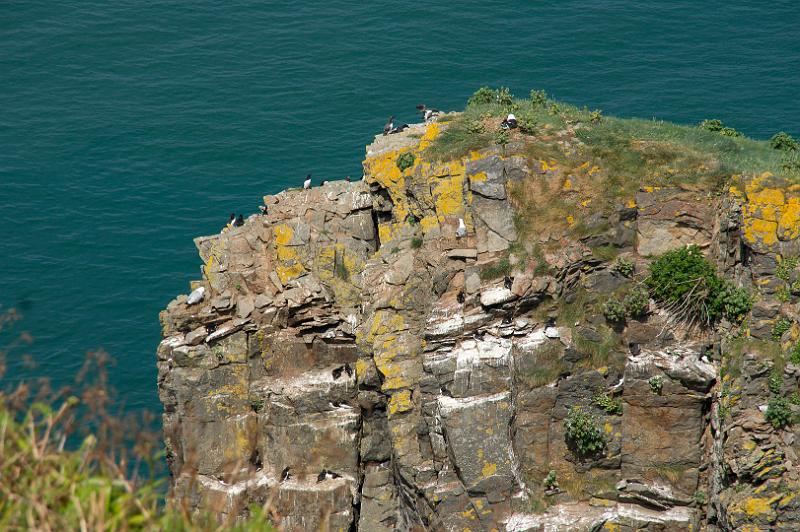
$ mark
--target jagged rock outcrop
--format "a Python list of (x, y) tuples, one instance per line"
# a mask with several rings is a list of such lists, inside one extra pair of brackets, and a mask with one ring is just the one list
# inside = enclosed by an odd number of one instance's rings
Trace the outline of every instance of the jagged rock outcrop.
[[(511, 188), (527, 179), (544, 180), (568, 191), (580, 181), (548, 161), (534, 158), (518, 143), (487, 149), (456, 160), (436, 161), (424, 152), (445, 124), (415, 125), (400, 134), (377, 137), (367, 150), (364, 182), (333, 182), (307, 190), (290, 190), (264, 198), (268, 214), (251, 216), (243, 226), (195, 240), (203, 262), (204, 299), (192, 306), (180, 295), (161, 314), (164, 338), (158, 350), (159, 392), (164, 408), (164, 428), (175, 493), (197, 509), (244, 516), (250, 503), (269, 503), (277, 523), (288, 530), (578, 530), (797, 529), (800, 519), (795, 500), (798, 458), (795, 433), (772, 428), (763, 417), (773, 362), (760, 346), (736, 337), (739, 325), (725, 322), (713, 330), (682, 329), (651, 302), (649, 317), (610, 324), (591, 308), (635, 283), (591, 251), (598, 246), (611, 247), (644, 272), (648, 256), (694, 242), (732, 279), (761, 293), (748, 324), (755, 338), (768, 338), (779, 315), (796, 312), (774, 299), (781, 286), (775, 256), (797, 248), (797, 203), (790, 192), (767, 188), (764, 175), (745, 191), (714, 198), (701, 190), (642, 188), (635, 198), (622, 198), (615, 211), (596, 215), (589, 236), (575, 240), (556, 226), (534, 240), (521, 238)], [(602, 452), (581, 457), (565, 434), (565, 419), (576, 404), (590, 411), (606, 438)], [(800, 369), (791, 364), (777, 369), (795, 388)], [(414, 161), (401, 171), (397, 158), (410, 153)], [(467, 226), (467, 236), (456, 236), (460, 220)], [(558, 485), (542, 485), (552, 470)], [(535, 246), (553, 243), (536, 257)]]

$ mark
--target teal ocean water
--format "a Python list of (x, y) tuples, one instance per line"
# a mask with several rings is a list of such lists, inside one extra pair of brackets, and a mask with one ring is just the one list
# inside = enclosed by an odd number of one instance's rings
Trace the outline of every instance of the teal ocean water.
[[(85, 352), (102, 346), (117, 359), (110, 378), (130, 409), (158, 408), (154, 351), (160, 340), (157, 313), (200, 272), (192, 237), (218, 231), (230, 212), (254, 212), (262, 195), (299, 183), (308, 171), (320, 180), (359, 176), (364, 147), (390, 114), (410, 122), (420, 101), (442, 109), (458, 109), (480, 85), (508, 86), (520, 96), (540, 87), (561, 99), (617, 115), (655, 117), (691, 124), (715, 116), (753, 137), (766, 138), (779, 129), (800, 136), (800, 47), (796, 36), (800, 15), (795, 2), (625, 0), (540, 2), (432, 1), (422, 3), (317, 1), (129, 2), (6, 0), (0, 13), (0, 306), (19, 308), (25, 317), (16, 330), (27, 329), (36, 340), (30, 350), (40, 365), (35, 372), (65, 383), (81, 365)], [(28, 372), (13, 358), (6, 382)]]

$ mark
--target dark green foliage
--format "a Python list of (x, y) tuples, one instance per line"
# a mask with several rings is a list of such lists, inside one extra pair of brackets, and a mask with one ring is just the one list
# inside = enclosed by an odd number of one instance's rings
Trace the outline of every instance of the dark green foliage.
[(797, 151), (800, 147), (800, 143), (791, 136), (782, 131), (775, 134), (769, 141), (770, 145), (773, 149), (788, 151)]
[(401, 171), (401, 172), (413, 166), (415, 159), (414, 154), (410, 152), (406, 152), (397, 157), (396, 164)]
[(774, 368), (768, 379), (768, 387), (771, 393), (778, 395), (780, 394), (783, 386), (783, 379), (782, 372)]
[(621, 401), (612, 397), (607, 394), (599, 394), (594, 397), (594, 404), (605, 411), (607, 413), (613, 415), (622, 415), (623, 411)]
[(698, 127), (704, 130), (715, 132), (727, 137), (741, 137), (741, 133), (732, 128), (724, 126), (724, 125), (719, 119), (707, 119), (700, 123)]
[(518, 128), (522, 133), (529, 135), (534, 135), (537, 131), (537, 119), (535, 114), (530, 109), (526, 109), (517, 114)]
[(543, 482), (543, 487), (547, 490), (552, 490), (558, 488), (558, 484), (555, 470), (550, 470), (548, 474), (545, 478)]
[(649, 303), (649, 294), (646, 288), (642, 286), (637, 286), (630, 291), (624, 298), (623, 302), (627, 315), (634, 318), (640, 318), (647, 314)]
[(797, 343), (792, 349), (789, 355), (789, 359), (793, 364), (800, 365), (800, 343)]
[(791, 424), (792, 420), (792, 414), (789, 401), (783, 397), (776, 397), (771, 399), (768, 403), (767, 409), (765, 413), (765, 419), (772, 424), (774, 428), (779, 429)]
[(663, 380), (661, 376), (654, 376), (648, 379), (648, 383), (652, 392), (656, 394), (660, 395), (663, 387)]
[(495, 279), (509, 274), (512, 270), (510, 262), (508, 258), (503, 258), (503, 259), (483, 267), (479, 275), (481, 279), (486, 280)]
[(592, 456), (602, 451), (606, 444), (606, 438), (593, 416), (583, 408), (579, 406), (573, 406), (569, 411), (564, 423), (566, 439), (571, 448), (576, 455), (580, 457), (587, 457)]
[(679, 318), (694, 321), (707, 325), (722, 317), (737, 320), (750, 310), (751, 302), (748, 292), (734, 286), (728, 281), (717, 276), (715, 267), (703, 257), (699, 249), (693, 245), (664, 253), (650, 265), (650, 274), (645, 282), (654, 298), (658, 301), (667, 305)]
[(706, 493), (702, 490), (697, 490), (694, 495), (694, 501), (698, 506), (702, 506), (706, 504), (707, 498)]
[(495, 143), (500, 146), (504, 146), (508, 144), (509, 140), (509, 134), (507, 130), (500, 129), (495, 134)]
[(793, 323), (786, 317), (780, 317), (777, 321), (773, 327), (771, 335), (772, 340), (776, 341), (780, 341), (784, 333), (790, 329)]
[(628, 260), (623, 257), (618, 258), (613, 267), (613, 271), (625, 277), (631, 277), (635, 271), (634, 263)]
[(603, 304), (602, 310), (605, 317), (609, 322), (618, 323), (624, 321), (626, 314), (626, 309), (624, 304), (616, 298), (611, 298)]
[(423, 243), (423, 239), (418, 237), (414, 237), (411, 241), (411, 246), (413, 249), (417, 249), (422, 247)]
[(469, 99), (466, 106), (473, 106), (491, 104), (497, 104), (503, 106), (510, 107), (513, 103), (514, 96), (510, 92), (508, 88), (502, 87), (498, 89), (493, 89), (485, 86), (478, 89)]

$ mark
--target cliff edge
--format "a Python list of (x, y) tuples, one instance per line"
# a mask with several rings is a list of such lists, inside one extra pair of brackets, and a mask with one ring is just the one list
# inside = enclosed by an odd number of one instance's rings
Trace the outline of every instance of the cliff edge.
[[(516, 107), (525, 127), (501, 133), (495, 101), (376, 139), (367, 148), (363, 182), (338, 182), (264, 197), (267, 214), (249, 216), (244, 225), (195, 240), (202, 262), (203, 300), (191, 305), (180, 295), (161, 314), (164, 338), (158, 349), (158, 389), (164, 408), (164, 430), (175, 495), (194, 508), (244, 516), (250, 503), (269, 503), (276, 523), (288, 530), (651, 530), (796, 530), (800, 525), (797, 429), (764, 414), (778, 400), (794, 417), (800, 367), (791, 352), (798, 333), (800, 187), (766, 171), (715, 166), (721, 159), (670, 144), (675, 156), (664, 157), (666, 141), (630, 134), (626, 145), (603, 153), (602, 147), (625, 122), (534, 101)], [(658, 256), (691, 244), (730, 285), (747, 292), (749, 313), (697, 323), (647, 291), (648, 268)], [(639, 167), (617, 159), (627, 152), (641, 154)], [(683, 180), (689, 169), (702, 179)]]

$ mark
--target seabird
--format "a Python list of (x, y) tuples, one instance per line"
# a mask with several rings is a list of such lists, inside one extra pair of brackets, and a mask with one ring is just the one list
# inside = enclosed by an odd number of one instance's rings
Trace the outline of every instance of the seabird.
[(508, 315), (504, 317), (501, 323), (503, 325), (507, 325), (511, 324), (512, 320), (512, 317)]
[(458, 227), (456, 231), (456, 237), (459, 238), (463, 238), (467, 233), (467, 229), (464, 221), (463, 218), (459, 218)]
[(308, 174), (304, 182), (303, 187), (306, 191), (307, 190), (311, 189), (311, 174)]
[(239, 215), (236, 219), (233, 225), (236, 227), (240, 227), (244, 225), (244, 221), (243, 216), (244, 215), (240, 214)]
[(416, 107), (423, 116), (424, 121), (427, 125), (434, 117), (438, 115), (440, 111), (437, 109), (430, 109), (425, 106), (425, 104), (420, 104), (416, 106)]
[(319, 483), (326, 479), (328, 474), (327, 470), (323, 469), (319, 474), (317, 478), (317, 483)]
[(510, 291), (513, 285), (513, 280), (507, 275), (505, 276), (504, 277), (504, 287)]
[(268, 213), (268, 206), (266, 205), (262, 205), (264, 206), (260, 206), (259, 209), (262, 215), (267, 215)]
[(336, 379), (340, 378), (344, 369), (344, 366), (342, 366), (332, 370), (332, 375), (334, 379)]
[(465, 301), (465, 295), (463, 291), (460, 291), (457, 295), (457, 301), (459, 304), (463, 304)]
[(630, 344), (629, 342), (629, 350), (632, 356), (637, 356), (640, 354), (641, 350), (640, 344), (638, 343), (631, 342)]
[(347, 363), (344, 365), (344, 369), (348, 376), (348, 377), (352, 377), (353, 373), (353, 370), (351, 366)]
[(203, 300), (205, 291), (205, 287), (201, 286), (194, 290), (190, 293), (187, 299), (187, 305), (193, 305)]
[(505, 119), (501, 122), (500, 127), (505, 130), (516, 128), (518, 124), (515, 116), (513, 113), (509, 113)]
[(207, 334), (210, 334), (217, 330), (217, 325), (214, 323), (210, 323), (205, 325), (205, 329)]
[(281, 482), (284, 482), (290, 479), (291, 477), (290, 471), (290, 467), (286, 466), (283, 470), (281, 476)]
[(226, 227), (231, 227), (234, 225), (235, 221), (236, 218), (235, 213), (231, 213), (230, 216), (228, 223), (227, 222)]
[(390, 116), (386, 124), (383, 129), (383, 134), (384, 136), (388, 134), (392, 131), (393, 127), (394, 114), (393, 116)]
[(322, 180), (321, 185), (321, 186), (325, 186), (328, 182), (327, 180)]
[(350, 176), (349, 175), (345, 177), (345, 181), (347, 182), (351, 182)]

